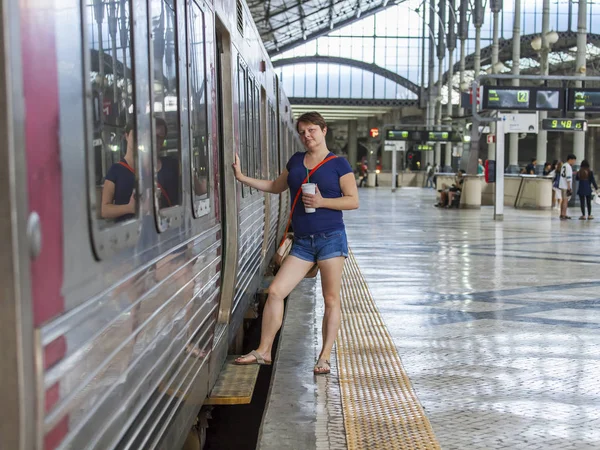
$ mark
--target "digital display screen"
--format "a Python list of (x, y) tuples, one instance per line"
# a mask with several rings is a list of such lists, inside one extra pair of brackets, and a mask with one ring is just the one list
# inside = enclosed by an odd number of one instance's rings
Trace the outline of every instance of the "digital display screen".
[(419, 145), (415, 146), (415, 149), (419, 151), (433, 151), (434, 149), (434, 147), (430, 145), (426, 145), (422, 144), (424, 145)]
[(563, 107), (564, 91), (560, 89), (552, 89), (540, 88), (535, 91), (536, 96), (536, 100), (535, 109), (544, 111), (553, 110), (562, 110)]
[(393, 140), (409, 140), (410, 134), (412, 132), (408, 131), (390, 130), (388, 132), (387, 138)]
[(590, 112), (600, 112), (600, 89), (569, 89), (569, 111)]
[(409, 131), (395, 130), (389, 130), (387, 133), (387, 140), (396, 140), (416, 142), (461, 142), (461, 139), (458, 133), (451, 131), (429, 130), (413, 130)]
[(496, 110), (539, 110), (543, 111), (562, 110), (564, 102), (564, 90), (560, 88), (512, 87), (493, 87), (485, 86), (484, 93), (483, 109)]
[(562, 119), (544, 119), (542, 122), (542, 129), (550, 131), (587, 131), (587, 121), (582, 119), (560, 118)]
[(444, 131), (431, 131), (433, 132), (428, 132), (427, 136), (427, 140), (430, 141), (437, 141), (446, 142), (450, 140), (450, 132)]
[(484, 96), (483, 109), (512, 109), (516, 110), (521, 109), (530, 109), (530, 89), (507, 88), (487, 87), (484, 88)]

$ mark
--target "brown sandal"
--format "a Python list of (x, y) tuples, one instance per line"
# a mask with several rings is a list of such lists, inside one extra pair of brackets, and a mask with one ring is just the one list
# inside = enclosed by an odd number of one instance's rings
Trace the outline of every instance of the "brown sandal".
[(329, 361), (323, 359), (319, 359), (316, 364), (313, 371), (315, 375), (322, 375), (329, 374), (331, 370), (331, 365)]
[[(259, 353), (255, 350), (253, 350), (249, 353), (241, 356), (235, 360), (234, 359), (234, 364), (239, 365), (251, 365), (255, 364), (260, 365), (271, 365), (272, 361), (267, 360)], [(242, 358), (246, 358), (251, 356), (255, 359), (250, 361), (245, 362), (239, 361)]]

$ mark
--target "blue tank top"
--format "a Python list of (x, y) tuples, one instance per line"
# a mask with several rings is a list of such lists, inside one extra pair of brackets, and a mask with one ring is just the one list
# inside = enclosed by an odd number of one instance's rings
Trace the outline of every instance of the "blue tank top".
[[(127, 205), (129, 202), (135, 186), (135, 175), (129, 167), (125, 159), (123, 157), (119, 163), (116, 163), (111, 166), (105, 178), (105, 179), (113, 182), (115, 186), (114, 197), (113, 203), (116, 205)], [(136, 216), (133, 214), (126, 214), (115, 219), (117, 222), (131, 219)]]
[[(296, 236), (305, 236), (313, 234), (322, 233), (344, 229), (343, 216), (342, 211), (325, 208), (317, 208), (315, 213), (306, 213), (300, 195), (292, 216), (292, 226)], [(339, 181), (342, 176), (352, 172), (352, 168), (345, 158), (338, 157), (323, 164), (310, 178), (310, 182), (316, 183), (323, 198), (338, 198), (343, 196)], [(305, 152), (297, 152), (291, 157), (286, 166), (288, 173), (288, 183), (292, 203), (302, 183), (307, 175), (307, 169), (304, 164)], [(330, 151), (328, 157), (334, 155)]]

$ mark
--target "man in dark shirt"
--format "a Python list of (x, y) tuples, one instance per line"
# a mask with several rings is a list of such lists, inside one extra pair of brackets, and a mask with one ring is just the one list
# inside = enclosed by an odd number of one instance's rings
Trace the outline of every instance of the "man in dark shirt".
[(133, 124), (127, 124), (124, 131), (127, 143), (127, 148), (125, 156), (117, 163), (113, 164), (110, 168), (105, 178), (102, 194), (101, 216), (106, 219), (113, 219), (117, 221), (122, 221), (130, 219), (134, 217), (136, 210), (135, 196), (134, 192), (136, 181), (134, 168), (135, 164), (134, 147), (135, 149), (135, 134)]
[(535, 175), (535, 168), (537, 164), (537, 160), (538, 159), (534, 158), (530, 161), (532, 162), (526, 166), (526, 168), (525, 173), (531, 175)]

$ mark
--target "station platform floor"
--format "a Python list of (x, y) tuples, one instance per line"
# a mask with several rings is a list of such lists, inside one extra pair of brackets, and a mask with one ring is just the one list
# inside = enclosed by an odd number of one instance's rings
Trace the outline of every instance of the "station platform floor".
[(505, 209), (504, 222), (494, 222), (492, 207), (479, 210), (442, 210), (433, 207), (435, 196), (433, 190), (406, 187), (394, 193), (384, 188), (360, 189), (360, 210), (344, 213), (352, 256), (346, 262), (342, 292), (342, 326), (332, 361), (332, 374), (318, 377), (311, 372), (320, 348), (323, 305), (319, 279), (305, 279), (289, 297), (257, 449), (282, 449), (600, 449), (600, 221), (559, 221), (558, 212)]

